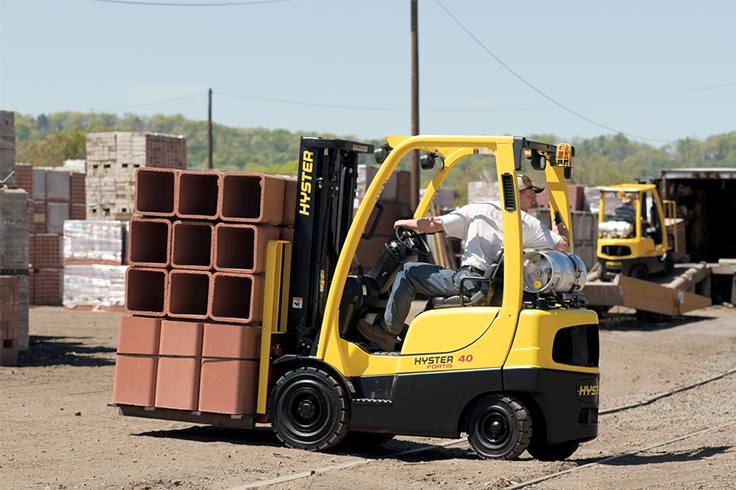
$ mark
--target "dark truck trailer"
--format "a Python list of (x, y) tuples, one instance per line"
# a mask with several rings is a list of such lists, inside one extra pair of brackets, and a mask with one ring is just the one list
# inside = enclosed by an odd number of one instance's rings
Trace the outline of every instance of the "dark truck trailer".
[(678, 217), (684, 218), (686, 229), (686, 249), (689, 256), (689, 262), (701, 262), (715, 263), (724, 258), (736, 258), (736, 227), (731, 225), (736, 214), (736, 168), (692, 168), (662, 170), (660, 187), (663, 199), (675, 201)]

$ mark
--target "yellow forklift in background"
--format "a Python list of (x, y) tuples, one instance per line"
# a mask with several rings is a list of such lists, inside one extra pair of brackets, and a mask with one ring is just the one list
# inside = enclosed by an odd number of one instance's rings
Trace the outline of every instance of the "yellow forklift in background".
[(677, 252), (678, 247), (675, 220), (675, 203), (671, 201), (662, 201), (655, 184), (619, 184), (600, 188), (600, 204), (598, 230), (597, 257), (601, 268), (601, 280), (611, 281), (618, 274), (622, 274), (646, 281), (651, 274), (671, 275), (674, 269), (673, 255)]

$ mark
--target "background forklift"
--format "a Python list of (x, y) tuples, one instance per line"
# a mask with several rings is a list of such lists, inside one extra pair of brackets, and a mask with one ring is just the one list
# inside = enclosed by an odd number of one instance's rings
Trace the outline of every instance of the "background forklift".
[[(597, 249), (598, 261), (601, 267), (601, 280), (611, 281), (617, 274), (621, 274), (643, 280), (647, 280), (650, 274), (660, 273), (666, 276), (671, 275), (674, 269), (674, 255), (678, 248), (675, 224), (675, 203), (671, 201), (662, 201), (654, 184), (620, 184), (600, 188), (599, 233)], [(621, 216), (619, 210), (628, 205), (632, 207), (631, 217)]]
[[(272, 241), (271, 268), (267, 274), (267, 294), (262, 353), (276, 352), (271, 359), (276, 382), (271, 391), (262, 360), (257, 412), (267, 413), (277, 437), (290, 447), (319, 451), (336, 445), (347, 436), (378, 442), (397, 434), (455, 438), (465, 431), (474, 450), (480, 457), (514, 459), (527, 450), (535, 457), (546, 460), (567, 458), (583, 442), (597, 437), (599, 355), (597, 314), (583, 308), (586, 268), (576, 256), (552, 251), (523, 253), (517, 179), (528, 155), (535, 170), (545, 170), (552, 208), (571, 223), (565, 178), (571, 176), (574, 150), (570, 145), (547, 145), (513, 137), (419, 136), (387, 138), (388, 144), (376, 150), (377, 161), (383, 162), (353, 218), (358, 154), (373, 150), (366, 145), (331, 139), (301, 138), (299, 192), (293, 243)], [(429, 252), (417, 233), (399, 233), (387, 243), (375, 266), (366, 273), (358, 262), (355, 274), (350, 274), (359, 240), (371, 238), (372, 230), (364, 232), (381, 191), (403, 156), (415, 149), (423, 150), (442, 163), (413, 216), (424, 217), (435, 193), (458, 160), (472, 154), (494, 155), (502, 197), (504, 234), (504, 260), (481, 280), (503, 285), (501, 306), (488, 306), (490, 298), (457, 297), (436, 301), (412, 320), (399, 352), (375, 352), (356, 330), (357, 319), (382, 316), (392, 281), (401, 265)], [(277, 339), (284, 351), (270, 349)]]

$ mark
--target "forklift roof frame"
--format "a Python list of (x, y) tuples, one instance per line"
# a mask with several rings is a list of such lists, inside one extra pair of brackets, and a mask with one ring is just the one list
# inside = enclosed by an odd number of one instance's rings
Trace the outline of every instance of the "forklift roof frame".
[[(424, 217), (432, 199), (447, 175), (457, 161), (482, 149), (488, 150), (495, 155), (498, 181), (503, 187), (502, 196), (505, 259), (504, 278), (506, 286), (503, 301), (496, 321), (498, 330), (515, 330), (521, 312), (522, 290), (523, 255), (521, 225), (521, 215), (518, 211), (519, 194), (517, 182), (517, 173), (522, 170), (528, 150), (533, 150), (545, 157), (548, 164), (544, 165), (551, 210), (559, 212), (565, 223), (570, 223), (571, 215), (567, 195), (565, 176), (571, 174), (572, 161), (556, 166), (555, 155), (557, 146), (528, 141), (523, 138), (508, 136), (390, 136), (386, 138), (393, 149), (381, 166), (367, 190), (350, 227), (337, 263), (327, 301), (324, 320), (319, 335), (316, 357), (327, 361), (345, 375), (350, 376), (347, 352), (328, 352), (327, 345), (337, 345), (347, 349), (347, 343), (339, 337), (339, 306), (351, 264), (367, 222), (385, 184), (396, 169), (398, 162), (412, 150), (423, 150), (443, 155), (446, 161), (439, 169), (414, 213), (414, 217)], [(567, 240), (572, 244), (572, 233)]]

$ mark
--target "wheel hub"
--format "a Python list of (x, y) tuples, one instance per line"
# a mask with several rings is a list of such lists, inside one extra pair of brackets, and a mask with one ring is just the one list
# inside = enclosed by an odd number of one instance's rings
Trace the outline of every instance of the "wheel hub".
[(316, 409), (314, 402), (311, 400), (304, 400), (299, 403), (298, 409), (298, 413), (301, 417), (305, 419), (309, 419), (313, 417), (315, 413)]
[(490, 425), (489, 429), (491, 433), (495, 436), (497, 436), (503, 432), (504, 428), (503, 424), (499, 421), (493, 421)]

